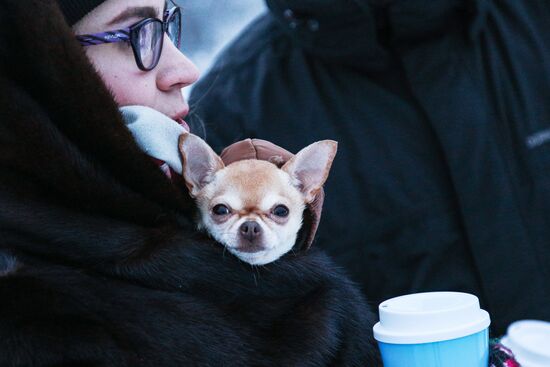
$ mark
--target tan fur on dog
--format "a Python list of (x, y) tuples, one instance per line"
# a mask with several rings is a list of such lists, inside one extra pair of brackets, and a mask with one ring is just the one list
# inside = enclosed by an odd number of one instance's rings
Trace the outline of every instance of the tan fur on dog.
[(305, 148), (293, 157), (281, 168), (267, 161), (251, 159), (238, 161), (226, 166), (207, 144), (199, 138), (191, 134), (187, 134), (180, 139), (180, 149), (183, 160), (183, 174), (191, 195), (195, 198), (201, 214), (199, 226), (205, 229), (219, 242), (225, 245), (227, 249), (242, 260), (255, 265), (261, 265), (274, 261), (292, 249), (302, 224), (302, 218), (305, 206), (313, 200), (328, 176), (331, 164), (336, 152), (336, 142), (330, 141), (317, 142)]

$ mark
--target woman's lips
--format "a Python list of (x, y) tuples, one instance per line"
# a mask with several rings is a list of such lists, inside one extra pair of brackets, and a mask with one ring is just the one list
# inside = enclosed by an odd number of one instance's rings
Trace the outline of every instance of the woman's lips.
[(182, 119), (184, 118), (178, 118), (174, 120), (188, 132), (190, 132), (190, 128), (188, 124)]

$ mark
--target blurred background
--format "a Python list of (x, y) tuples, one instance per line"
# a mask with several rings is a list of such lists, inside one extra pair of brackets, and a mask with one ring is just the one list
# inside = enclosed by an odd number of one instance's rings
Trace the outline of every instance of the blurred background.
[[(174, 0), (182, 9), (183, 18), (182, 47), (183, 52), (198, 66), (202, 76), (206, 73), (216, 55), (253, 19), (266, 10), (264, 0)], [(185, 90), (187, 95), (190, 90)]]

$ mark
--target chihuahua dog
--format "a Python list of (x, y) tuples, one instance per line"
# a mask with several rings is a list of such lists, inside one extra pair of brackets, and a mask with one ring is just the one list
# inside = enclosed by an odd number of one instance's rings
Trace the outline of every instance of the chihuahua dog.
[(291, 250), (297, 238), (298, 232), (302, 225), (302, 216), (306, 205), (312, 202), (326, 180), (337, 149), (337, 142), (329, 140), (319, 141), (308, 146), (295, 155), (280, 168), (271, 162), (253, 159), (238, 161), (225, 166), (220, 157), (200, 138), (192, 134), (184, 134), (180, 140), (180, 148), (183, 164), (183, 175), (190, 194), (196, 201), (200, 213), (199, 228), (204, 229), (215, 239), (241, 260), (252, 265), (263, 265), (274, 261)]

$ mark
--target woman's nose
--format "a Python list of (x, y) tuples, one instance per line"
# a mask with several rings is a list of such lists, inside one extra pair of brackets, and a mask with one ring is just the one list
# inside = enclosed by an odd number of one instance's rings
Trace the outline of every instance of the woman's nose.
[(197, 68), (169, 39), (165, 34), (164, 44), (161, 57), (156, 68), (157, 74), (156, 82), (159, 89), (163, 91), (168, 91), (172, 89), (181, 89), (194, 83), (199, 78), (199, 72)]

